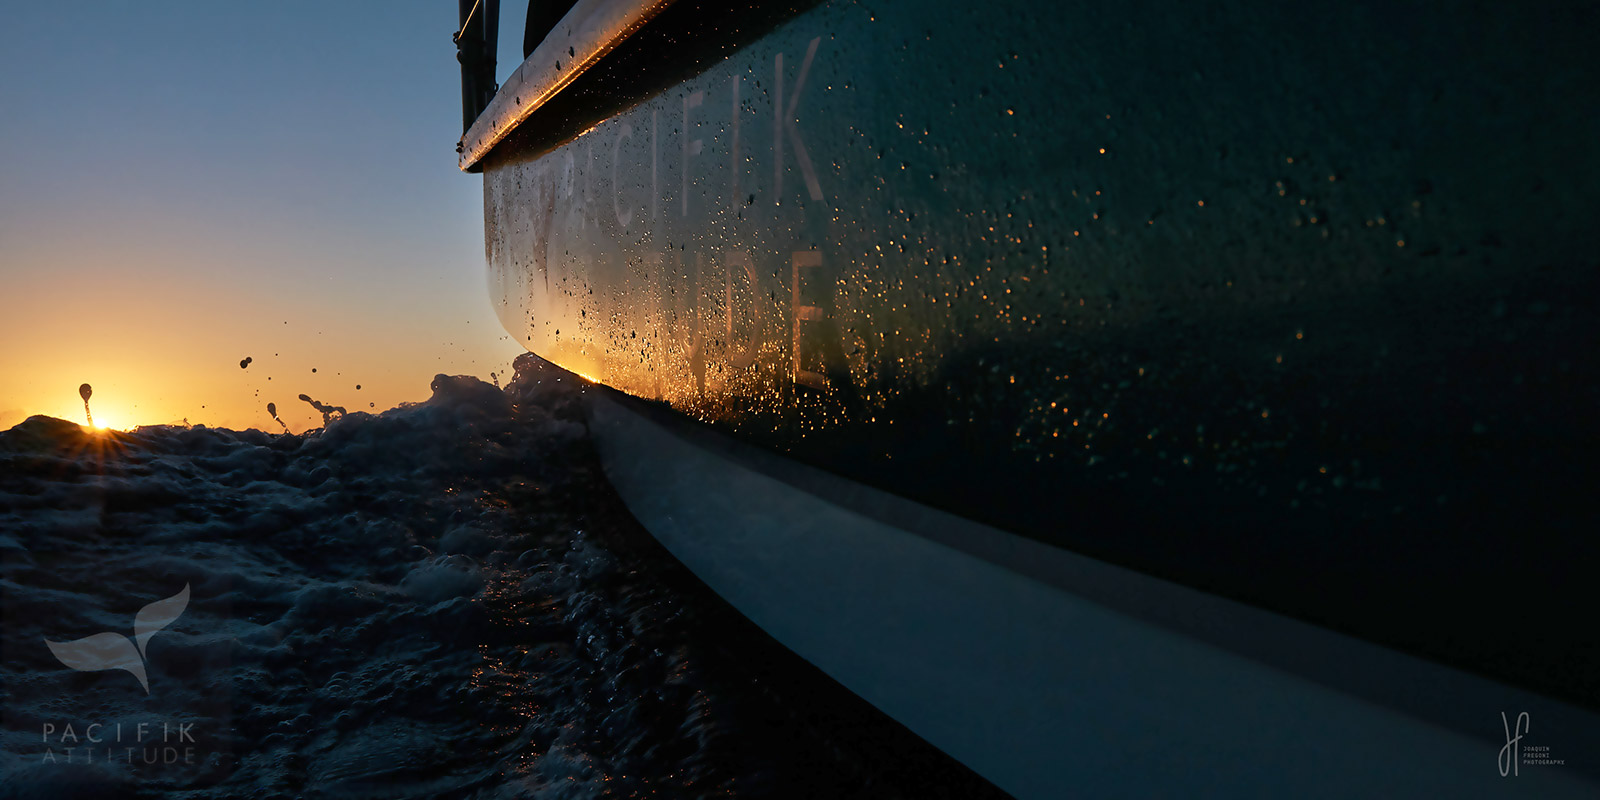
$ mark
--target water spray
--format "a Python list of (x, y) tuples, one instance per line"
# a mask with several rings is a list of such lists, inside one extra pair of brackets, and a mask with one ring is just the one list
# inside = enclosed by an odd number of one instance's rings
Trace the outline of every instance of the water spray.
[(85, 383), (80, 386), (79, 393), (84, 402), (84, 406), (88, 427), (92, 429), (95, 427), (89, 405), (89, 400), (92, 394), (92, 388), (89, 384)]
[(321, 403), (305, 394), (299, 394), (298, 399), (309, 404), (317, 411), (323, 415), (324, 427), (331, 423), (332, 419), (343, 416), (348, 412), (344, 407)]
[(291, 433), (290, 432), (286, 425), (278, 416), (275, 404), (276, 403), (270, 402), (267, 405), (267, 410), (269, 414), (274, 420), (278, 422), (283, 429), (285, 434)]

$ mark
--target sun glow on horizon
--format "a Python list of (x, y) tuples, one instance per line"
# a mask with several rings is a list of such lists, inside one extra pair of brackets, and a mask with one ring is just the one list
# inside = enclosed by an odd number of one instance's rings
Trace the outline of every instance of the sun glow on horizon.
[(89, 429), (95, 432), (101, 432), (114, 431), (121, 432), (129, 430), (133, 427), (124, 423), (122, 416), (114, 413), (110, 414), (103, 414), (95, 409), (93, 419), (93, 426)]

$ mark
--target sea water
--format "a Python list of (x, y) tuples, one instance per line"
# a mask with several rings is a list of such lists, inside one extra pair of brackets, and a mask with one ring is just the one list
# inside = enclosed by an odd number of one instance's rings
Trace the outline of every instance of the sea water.
[(504, 390), (470, 377), (437, 376), (429, 400), (377, 414), (342, 412), (318, 430), (297, 434), (171, 426), (102, 433), (41, 415), (0, 436), (0, 797), (554, 797), (973, 797), (994, 790), (788, 653), (706, 590), (637, 526), (605, 481), (591, 451), (582, 414), (582, 382), (527, 355)]

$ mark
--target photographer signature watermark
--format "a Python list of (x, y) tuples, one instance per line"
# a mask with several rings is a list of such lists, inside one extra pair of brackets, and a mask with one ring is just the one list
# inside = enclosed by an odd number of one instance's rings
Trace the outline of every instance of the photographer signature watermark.
[(1521, 766), (1565, 766), (1565, 759), (1553, 758), (1549, 746), (1525, 744), (1524, 740), (1531, 728), (1531, 718), (1528, 712), (1522, 712), (1516, 715), (1514, 722), (1505, 712), (1501, 712), (1503, 728), (1505, 735), (1505, 744), (1499, 752), (1498, 761), (1499, 772), (1502, 777), (1515, 777), (1519, 775)]

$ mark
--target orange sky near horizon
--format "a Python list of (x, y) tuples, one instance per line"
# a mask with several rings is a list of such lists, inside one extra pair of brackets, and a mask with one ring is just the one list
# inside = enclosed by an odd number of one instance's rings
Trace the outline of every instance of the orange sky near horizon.
[(296, 281), (293, 287), (264, 287), (237, 280), (250, 269), (174, 278), (172, 261), (159, 270), (134, 262), (109, 271), (98, 258), (81, 260), (71, 267), (38, 268), (6, 283), (0, 305), (0, 400), (0, 430), (37, 413), (84, 423), (78, 386), (86, 382), (95, 387), (90, 405), (98, 424), (119, 428), (177, 422), (280, 431), (265, 409), (275, 402), (281, 419), (296, 432), (321, 425), (321, 415), (296, 397), (300, 394), (354, 411), (379, 411), (428, 397), (431, 377), (436, 373), (505, 376), (512, 358), (524, 351), (506, 336), (488, 307), (479, 264), (441, 262), (433, 279), (415, 274), (371, 285), (359, 277), (330, 275), (319, 281)]

